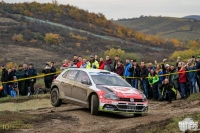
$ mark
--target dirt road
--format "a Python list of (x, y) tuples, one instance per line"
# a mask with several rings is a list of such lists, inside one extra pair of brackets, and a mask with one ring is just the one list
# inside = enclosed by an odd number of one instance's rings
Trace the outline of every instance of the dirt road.
[[(141, 117), (125, 116), (117, 114), (106, 113), (102, 113), (98, 116), (91, 115), (89, 110), (78, 106), (70, 105), (72, 104), (67, 104), (58, 108), (51, 107), (47, 107), (40, 109), (24, 111), (19, 112), (18, 116), (25, 115), (38, 116), (38, 119), (30, 119), (29, 123), (34, 124), (34, 128), (29, 130), (21, 130), (7, 131), (10, 132), (28, 132), (33, 133), (31, 132), (44, 133), (66, 133), (70, 132), (83, 133), (109, 133), (107, 132), (113, 133), (120, 132), (125, 133), (134, 132), (142, 132), (142, 129), (133, 130), (138, 126), (145, 124), (154, 123), (162, 121), (166, 121), (170, 118), (200, 112), (200, 100), (193, 101), (185, 100), (177, 100), (170, 104), (166, 102), (149, 101), (149, 114)], [(34, 105), (37, 106), (37, 104)]]

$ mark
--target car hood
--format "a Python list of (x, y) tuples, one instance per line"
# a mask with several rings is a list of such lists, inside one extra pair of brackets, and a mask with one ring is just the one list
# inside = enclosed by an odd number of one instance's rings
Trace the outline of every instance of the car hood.
[(136, 89), (131, 87), (127, 87), (115, 86), (101, 86), (101, 88), (97, 87), (100, 89), (106, 92), (106, 93), (113, 92), (119, 97), (122, 98), (129, 98), (142, 99), (143, 97), (141, 93), (142, 92), (140, 92)]

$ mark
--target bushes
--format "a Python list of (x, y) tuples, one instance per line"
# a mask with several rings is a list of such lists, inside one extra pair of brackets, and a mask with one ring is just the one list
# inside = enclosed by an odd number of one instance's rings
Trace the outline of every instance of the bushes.
[(13, 41), (19, 42), (23, 42), (24, 41), (23, 36), (22, 34), (15, 34), (12, 38)]
[(45, 39), (46, 44), (53, 44), (57, 45), (60, 44), (61, 36), (59, 34), (47, 33), (45, 35), (44, 41)]

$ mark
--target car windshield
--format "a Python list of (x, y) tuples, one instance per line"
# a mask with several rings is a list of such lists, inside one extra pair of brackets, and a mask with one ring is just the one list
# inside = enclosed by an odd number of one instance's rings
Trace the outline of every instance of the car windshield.
[(124, 79), (119, 76), (118, 76), (115, 74), (99, 73), (90, 73), (90, 74), (92, 78), (92, 79), (96, 85), (101, 85), (116, 86), (131, 87), (130, 84), (127, 83)]

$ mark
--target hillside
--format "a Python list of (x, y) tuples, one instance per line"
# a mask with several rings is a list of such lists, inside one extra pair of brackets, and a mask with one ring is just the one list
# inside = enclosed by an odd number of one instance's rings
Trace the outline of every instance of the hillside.
[(200, 20), (200, 15), (191, 15), (183, 17), (184, 18), (188, 18), (193, 19)]
[(124, 19), (116, 21), (115, 22), (120, 25), (135, 29), (137, 31), (143, 32), (143, 33), (147, 34), (151, 34), (156, 35), (163, 38), (176, 38), (182, 40), (193, 40), (200, 39), (200, 21), (191, 21), (191, 19), (185, 18), (181, 18), (163, 17), (141, 17), (143, 18)]
[[(65, 58), (72, 59), (74, 54), (85, 56), (87, 56), (93, 53), (105, 56), (103, 54), (105, 50), (109, 50), (111, 48), (119, 48), (126, 51), (126, 53), (136, 53), (140, 60), (149, 61), (154, 61), (154, 59), (160, 60), (169, 56), (175, 50), (180, 48), (175, 47), (173, 42), (167, 41), (151, 36), (147, 36), (141, 33), (135, 32), (134, 30), (120, 26), (106, 19), (103, 14), (96, 14), (68, 5), (57, 5), (56, 3), (50, 4), (51, 3), (42, 4), (34, 2), (30, 3), (8, 4), (0, 2), (1, 9), (0, 12), (0, 34), (1, 38), (0, 42), (2, 49), (0, 50), (1, 56), (0, 63), (11, 61), (19, 63), (30, 62), (37, 64), (38, 67), (43, 67), (45, 62), (53, 60), (59, 62)], [(33, 51), (39, 51), (37, 52), (31, 52)], [(26, 51), (28, 52), (21, 52)]]

